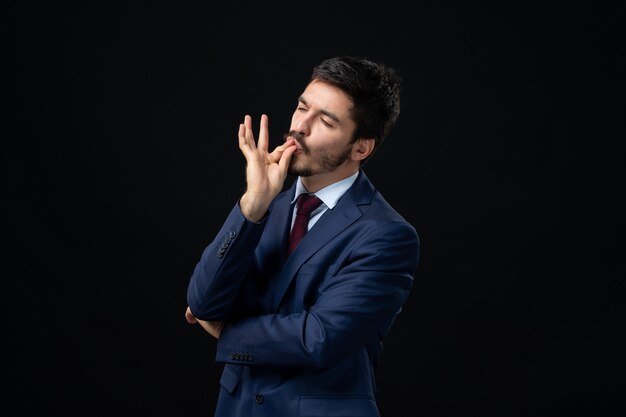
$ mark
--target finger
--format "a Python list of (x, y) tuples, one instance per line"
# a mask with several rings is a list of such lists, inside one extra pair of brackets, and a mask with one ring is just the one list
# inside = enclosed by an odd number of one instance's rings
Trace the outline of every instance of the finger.
[(295, 146), (295, 140), (291, 139), (286, 140), (283, 144), (278, 146), (274, 149), (270, 155), (270, 157), (271, 161), (275, 162), (279, 162), (279, 161), (284, 150), (291, 146)]
[(283, 150), (290, 146), (292, 146), (296, 144), (295, 140), (293, 138), (289, 138), (282, 144), (276, 147), (275, 149), (278, 150), (282, 151)]
[(292, 145), (287, 147), (282, 153), (280, 157), (279, 164), (280, 169), (282, 172), (286, 172), (288, 168), (290, 162), (292, 158), (293, 153), (295, 152), (296, 148), (295, 144)]
[(240, 149), (243, 149), (243, 147), (247, 146), (245, 135), (245, 126), (242, 122), (239, 126), (238, 134), (238, 138), (239, 144)]
[(251, 118), (248, 114), (244, 118), (244, 122), (239, 125), (238, 135), (239, 147), (242, 152), (246, 155), (248, 150), (254, 150), (256, 147), (254, 143), (254, 139), (251, 133), (252, 132), (251, 125)]
[(256, 147), (253, 131), (252, 126), (252, 119), (250, 115), (246, 115), (244, 118), (245, 134), (245, 139), (247, 144), (250, 148), (255, 149)]
[(269, 141), (268, 121), (268, 117), (266, 114), (262, 114), (260, 122), (260, 126), (259, 137), (257, 145), (258, 148), (266, 152), (268, 151)]

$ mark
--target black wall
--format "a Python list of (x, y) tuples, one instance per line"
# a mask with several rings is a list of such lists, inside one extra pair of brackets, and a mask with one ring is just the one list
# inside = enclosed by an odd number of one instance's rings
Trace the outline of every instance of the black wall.
[(285, 5), (201, 2), (67, 5), (50, 2), (7, 6), (1, 18), (4, 37), (5, 120), (1, 144), (4, 326), (6, 392), (11, 416), (213, 415), (221, 367), (214, 363), (215, 341), (184, 319), (186, 287), (196, 261), (245, 187), (244, 160), (237, 147), (237, 127), (245, 115), (269, 114), (272, 147), (278, 144), (314, 65), (327, 57), (342, 54), (364, 55), (394, 65), (404, 78), (403, 106), (397, 127), (364, 170), (385, 196), (418, 230), (422, 243), (422, 255), (413, 292), (386, 343), (378, 374), (382, 416), (558, 416), (581, 412), (596, 416), (624, 415), (624, 341), (625, 267), (621, 249), (624, 231), (623, 175), (623, 95), (615, 88), (624, 78), (624, 47), (616, 32), (625, 17), (617, 2), (555, 5), (500, 2), (490, 5), (473, 2), (294, 3)]

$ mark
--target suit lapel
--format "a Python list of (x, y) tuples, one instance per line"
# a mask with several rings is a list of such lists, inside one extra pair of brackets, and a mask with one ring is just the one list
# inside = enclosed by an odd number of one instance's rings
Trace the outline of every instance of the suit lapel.
[[(291, 255), (287, 258), (280, 274), (270, 291), (272, 295), (272, 308), (276, 311), (301, 265), (312, 255), (360, 217), (363, 213), (357, 205), (368, 204), (371, 200), (374, 191), (373, 187), (362, 171), (361, 174), (353, 186), (340, 199), (337, 204), (332, 210), (328, 209), (305, 236)], [(283, 238), (283, 247), (286, 251), (287, 232)], [(288, 210), (291, 205), (282, 203), (281, 206), (286, 206)], [(287, 195), (293, 196), (293, 192)]]
[(285, 258), (292, 213), (292, 206), (290, 202), (293, 197), (294, 190), (280, 194), (276, 199), (271, 209), (272, 213), (265, 228), (271, 233), (266, 240), (265, 253), (260, 253), (261, 259), (268, 259), (268, 255), (273, 257), (278, 253), (282, 255), (279, 258), (282, 264)]
[(257, 247), (255, 256), (258, 261), (260, 269), (260, 275), (257, 280), (259, 302), (269, 310), (273, 304), (273, 289), (277, 278), (282, 272), (286, 259), (286, 250), (292, 209), (291, 201), (294, 191), (289, 192), (285, 192), (279, 195), (274, 201), (270, 209), (271, 213), (270, 217), (267, 219), (268, 223), (265, 228), (266, 232), (262, 238), (262, 242)]

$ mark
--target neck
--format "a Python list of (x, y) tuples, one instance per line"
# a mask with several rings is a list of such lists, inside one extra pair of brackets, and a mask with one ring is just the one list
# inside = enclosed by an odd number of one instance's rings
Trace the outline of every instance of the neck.
[(342, 167), (331, 172), (304, 177), (299, 178), (309, 193), (314, 193), (330, 185), (349, 177), (354, 174), (359, 170), (359, 165), (355, 166), (347, 167)]

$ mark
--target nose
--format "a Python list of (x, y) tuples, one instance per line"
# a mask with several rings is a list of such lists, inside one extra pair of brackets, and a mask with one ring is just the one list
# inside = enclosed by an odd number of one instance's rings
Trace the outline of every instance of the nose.
[(296, 111), (293, 115), (292, 120), (292, 129), (302, 135), (307, 136), (310, 132), (311, 118), (309, 113), (305, 112), (300, 112)]

